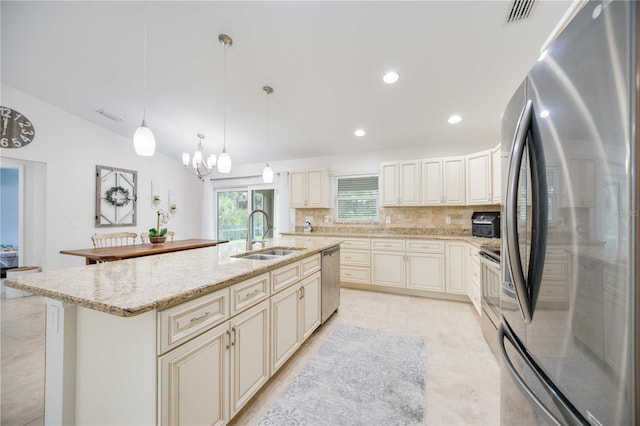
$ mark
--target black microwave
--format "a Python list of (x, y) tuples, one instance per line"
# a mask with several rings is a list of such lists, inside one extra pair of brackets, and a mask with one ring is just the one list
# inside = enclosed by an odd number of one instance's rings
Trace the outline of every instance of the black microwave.
[(472, 215), (472, 236), (491, 238), (500, 238), (500, 212), (474, 212)]

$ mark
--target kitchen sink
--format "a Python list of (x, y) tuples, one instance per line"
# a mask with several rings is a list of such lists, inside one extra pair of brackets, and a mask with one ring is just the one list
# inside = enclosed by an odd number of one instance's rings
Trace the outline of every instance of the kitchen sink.
[(251, 254), (240, 256), (234, 256), (245, 259), (258, 260), (269, 260), (276, 259), (281, 256), (260, 254), (256, 253), (257, 254)]
[(272, 249), (264, 251), (257, 253), (248, 253), (236, 255), (231, 257), (246, 259), (255, 260), (272, 260), (281, 257), (296, 253), (303, 249)]
[(284, 256), (298, 252), (300, 250), (284, 249), (274, 249), (266, 251), (265, 251), (258, 254), (267, 255), (280, 256)]

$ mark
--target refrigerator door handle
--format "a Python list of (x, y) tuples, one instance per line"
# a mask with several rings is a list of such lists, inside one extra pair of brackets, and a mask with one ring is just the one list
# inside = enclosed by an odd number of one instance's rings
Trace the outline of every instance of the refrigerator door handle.
[[(499, 348), (502, 360), (514, 381), (537, 410), (538, 413), (546, 417), (547, 423), (557, 425), (583, 425), (588, 426), (589, 422), (580, 414), (553, 383), (549, 378), (537, 365), (529, 355), (524, 347), (514, 336), (508, 325), (503, 321), (498, 329)], [(534, 373), (561, 413), (564, 421), (560, 421), (554, 415), (535, 394), (517, 371), (509, 357), (505, 345), (505, 339), (508, 339), (525, 363)]]
[(507, 265), (515, 288), (516, 296), (520, 310), (526, 323), (530, 323), (532, 317), (531, 306), (526, 286), (519, 246), (519, 238), (517, 230), (517, 222), (518, 212), (517, 208), (519, 175), (522, 163), (527, 136), (530, 127), (533, 109), (532, 101), (528, 100), (521, 114), (517, 124), (509, 162), (507, 180), (507, 187), (505, 203), (506, 220), (505, 224), (506, 234), (506, 251)]

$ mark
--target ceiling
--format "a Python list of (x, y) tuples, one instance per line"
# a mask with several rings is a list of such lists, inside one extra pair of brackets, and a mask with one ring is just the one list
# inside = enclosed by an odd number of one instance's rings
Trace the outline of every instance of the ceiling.
[[(144, 104), (144, 21), (146, 4), (148, 17), (146, 120), (155, 135), (159, 151), (180, 160), (181, 152), (196, 149), (198, 132), (204, 134), (206, 150), (219, 154), (223, 146), (224, 102), (226, 87), (226, 145), (235, 164), (282, 160), (407, 147), (425, 147), (425, 151), (460, 153), (491, 147), (499, 141), (499, 119), (504, 106), (538, 56), (540, 47), (571, 3), (564, 1), (537, 1), (528, 19), (510, 24), (505, 23), (512, 2), (501, 1), (351, 2), (223, 2), (151, 1), (63, 2), (1, 1), (1, 73), (2, 82), (130, 139), (142, 119)], [(221, 32), (233, 37), (233, 46), (226, 48), (227, 80), (223, 85), (224, 47), (217, 41)], [(391, 68), (401, 75), (394, 86), (382, 83), (382, 75)], [(267, 96), (261, 89), (266, 83), (275, 89), (269, 97), (269, 133), (267, 141)], [(462, 114), (463, 121), (454, 127), (446, 122), (452, 113)], [(95, 112), (101, 108), (123, 119), (115, 122)], [(366, 129), (365, 137), (354, 137), (356, 127)]]

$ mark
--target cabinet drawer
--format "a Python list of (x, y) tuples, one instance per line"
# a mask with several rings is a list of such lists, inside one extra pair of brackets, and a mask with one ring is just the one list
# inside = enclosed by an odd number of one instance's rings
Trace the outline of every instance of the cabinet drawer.
[(341, 266), (343, 265), (366, 266), (370, 266), (370, 252), (362, 250), (341, 250), (341, 257), (340, 262)]
[(444, 241), (436, 241), (406, 240), (406, 248), (407, 252), (419, 252), (440, 253), (444, 253)]
[(553, 282), (548, 282), (541, 286), (539, 296), (540, 299), (551, 300), (567, 300), (568, 294), (568, 290), (566, 285), (562, 282), (557, 282), (558, 285), (552, 281)]
[(546, 252), (546, 256), (547, 258), (554, 257), (559, 257), (564, 258), (566, 257), (567, 253), (564, 247), (547, 247)]
[(371, 246), (372, 250), (397, 251), (405, 251), (405, 240), (381, 239), (373, 239), (371, 242)]
[(371, 272), (369, 268), (347, 267), (341, 266), (340, 271), (340, 281), (368, 284), (372, 283), (370, 278)]
[(552, 278), (564, 279), (568, 276), (567, 265), (567, 261), (555, 261), (550, 259), (544, 263), (543, 278), (554, 279)]
[(261, 275), (237, 284), (231, 287), (231, 314), (232, 316), (244, 310), (265, 299), (269, 296), (270, 286), (270, 275), (267, 273)]
[(301, 277), (306, 277), (320, 270), (321, 268), (321, 258), (320, 254), (318, 254), (307, 258), (300, 261)]
[(216, 325), (229, 318), (229, 287), (181, 304), (177, 306), (158, 312), (157, 316), (158, 324), (158, 353), (161, 354), (206, 331)]
[(371, 249), (371, 239), (354, 238), (344, 239), (344, 240), (341, 244), (341, 248), (356, 249)]
[(279, 291), (293, 284), (298, 281), (301, 277), (301, 273), (300, 262), (295, 262), (295, 263), (282, 267), (276, 270), (271, 272), (271, 294), (274, 294)]

